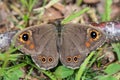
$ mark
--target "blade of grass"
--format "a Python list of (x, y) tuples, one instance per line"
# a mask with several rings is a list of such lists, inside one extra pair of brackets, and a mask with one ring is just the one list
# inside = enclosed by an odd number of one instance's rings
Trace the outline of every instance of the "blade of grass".
[(112, 43), (113, 50), (116, 52), (119, 63), (120, 61), (120, 43)]
[(10, 57), (10, 54), (16, 51), (18, 49), (14, 48), (16, 49), (11, 49), (4, 53), (5, 55), (5, 60), (2, 66), (2, 68), (5, 68), (6, 67)]
[(109, 21), (110, 19), (111, 10), (112, 0), (105, 0), (105, 10), (103, 15), (102, 16), (102, 21)]
[(27, 78), (27, 76), (31, 76), (30, 75), (33, 71), (33, 67), (32, 67), (27, 75), (26, 74), (25, 80), (29, 80)]
[(61, 24), (65, 24), (78, 17), (83, 14), (91, 8), (87, 7), (82, 10), (78, 12), (76, 12), (72, 14), (63, 20), (62, 20)]
[(20, 0), (21, 2), (24, 6), (29, 4), (27, 2), (26, 0), (25, 0)]
[(84, 0), (76, 0), (76, 4), (79, 6), (82, 2)]
[(8, 71), (7, 70), (7, 74), (9, 74), (11, 72), (23, 67), (27, 65), (28, 64), (23, 63), (10, 67)]
[(44, 7), (47, 8), (48, 8), (58, 2), (60, 0), (52, 0)]
[(86, 76), (87, 75), (88, 75), (87, 71), (88, 71), (94, 62), (95, 62), (99, 55), (102, 51), (103, 50), (101, 50), (96, 53), (96, 54), (91, 60), (84, 73), (82, 77), (82, 80), (85, 80)]
[(29, 0), (27, 7), (30, 13), (32, 11), (33, 7), (38, 0)]
[[(39, 11), (44, 9), (45, 7), (46, 9), (50, 7), (56, 3), (60, 1), (58, 0), (50, 0), (50, 1), (47, 5), (45, 5), (42, 7), (35, 9), (33, 10), (38, 12), (39, 12)], [(46, 4), (46, 0), (44, 1), (45, 3)]]
[(89, 63), (89, 61), (93, 56), (96, 52), (94, 51), (90, 53), (88, 57), (87, 57), (82, 65), (81, 65), (79, 70), (78, 71), (78, 72), (75, 77), (75, 80), (80, 80), (82, 75), (84, 72), (88, 63)]

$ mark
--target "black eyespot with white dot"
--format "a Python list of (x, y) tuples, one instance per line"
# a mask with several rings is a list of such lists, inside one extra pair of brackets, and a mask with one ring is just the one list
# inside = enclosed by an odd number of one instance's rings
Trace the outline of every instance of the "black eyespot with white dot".
[(25, 34), (22, 35), (22, 40), (27, 41), (29, 40), (29, 35), (25, 33)]
[(93, 37), (93, 39), (97, 38), (98, 35), (96, 31), (91, 31), (90, 35), (92, 39)]

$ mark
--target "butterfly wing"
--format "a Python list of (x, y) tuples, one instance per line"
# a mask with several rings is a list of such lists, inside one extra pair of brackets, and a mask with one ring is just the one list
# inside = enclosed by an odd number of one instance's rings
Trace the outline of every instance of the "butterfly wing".
[[(63, 27), (61, 35), (62, 40), (61, 38), (61, 41), (62, 45), (60, 47), (60, 59), (63, 65), (64, 64), (66, 66), (67, 66), (74, 69), (78, 68), (83, 61), (86, 57), (88, 53), (92, 50), (96, 49), (99, 46), (104, 42), (106, 38), (103, 34), (103, 33), (96, 29), (92, 28), (93, 27), (77, 24), (67, 24)], [(93, 31), (95, 30), (97, 33), (98, 31), (101, 36), (97, 35), (100, 37), (95, 41), (93, 41), (92, 37), (91, 39), (90, 31), (94, 30)]]
[(56, 27), (53, 25), (49, 24), (45, 24), (43, 25), (37, 26), (28, 28), (22, 31), (20, 31), (17, 35), (16, 33), (15, 40), (15, 45), (16, 47), (21, 46), (23, 47), (19, 49), (21, 50), (20, 51), (24, 52), (26, 54), (31, 55), (32, 58), (37, 65), (41, 67), (39, 68), (48, 69), (55, 67), (57, 65), (59, 56), (57, 51), (56, 42)]

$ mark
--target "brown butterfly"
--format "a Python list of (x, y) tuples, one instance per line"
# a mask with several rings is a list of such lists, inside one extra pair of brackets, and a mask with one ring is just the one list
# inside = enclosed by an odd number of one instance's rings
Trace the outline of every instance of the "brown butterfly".
[(17, 47), (21, 45), (24, 46), (19, 50), (26, 54), (31, 55), (32, 58), (37, 65), (41, 67), (40, 68), (48, 70), (49, 69), (53, 68), (58, 64), (59, 60), (60, 60), (62, 64), (70, 68), (77, 69), (75, 68), (79, 68), (79, 67), (88, 54), (89, 53), (93, 50), (94, 50), (100, 46), (106, 41), (106, 37), (103, 32), (92, 26), (85, 25), (79, 24), (70, 24), (72, 23), (61, 26), (56, 27), (55, 25), (49, 24), (45, 24), (37, 26), (30, 27), (23, 30), (17, 33), (14, 38), (15, 40), (15, 47)]

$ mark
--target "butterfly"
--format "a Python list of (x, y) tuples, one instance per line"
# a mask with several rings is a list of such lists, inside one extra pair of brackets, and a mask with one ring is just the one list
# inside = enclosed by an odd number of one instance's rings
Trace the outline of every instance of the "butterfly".
[(101, 46), (106, 41), (106, 37), (104, 33), (105, 32), (103, 32), (97, 28), (94, 27), (90, 25), (76, 24), (71, 23), (60, 26), (56, 26), (52, 24), (45, 24), (29, 27), (23, 30), (18, 32), (14, 37), (15, 47), (21, 46), (23, 47), (19, 50), (26, 54), (31, 56), (34, 62), (42, 69), (43, 69), (47, 70), (56, 67), (59, 61), (63, 64), (63, 65), (73, 69), (75, 69), (79, 68), (79, 67), (89, 53), (94, 50)]

